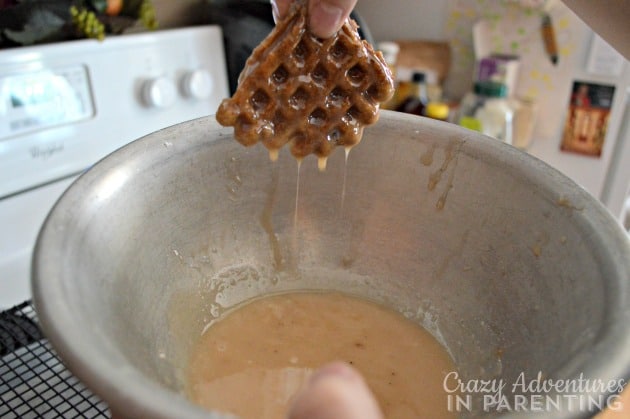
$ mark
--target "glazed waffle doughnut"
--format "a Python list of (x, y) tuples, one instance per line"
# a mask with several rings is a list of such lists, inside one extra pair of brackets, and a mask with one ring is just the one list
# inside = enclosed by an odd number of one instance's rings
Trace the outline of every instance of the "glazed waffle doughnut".
[(361, 140), (364, 126), (375, 123), (378, 118), (379, 105), (390, 98), (394, 89), (391, 73), (380, 52), (375, 52), (370, 44), (360, 39), (355, 21), (348, 19), (338, 33), (329, 39), (319, 39), (307, 29), (306, 1), (300, 0), (295, 2), (287, 16), (281, 20), (271, 33), (253, 52), (240, 76), (236, 94), (221, 103), (216, 116), (219, 123), (225, 126), (234, 126), (235, 138), (247, 147), (260, 141), (266, 146), (273, 160), (277, 157), (278, 150), (286, 144), (290, 145), (291, 152), (298, 160), (312, 153), (320, 158), (320, 168), (325, 167), (326, 158), (336, 146), (352, 147)]

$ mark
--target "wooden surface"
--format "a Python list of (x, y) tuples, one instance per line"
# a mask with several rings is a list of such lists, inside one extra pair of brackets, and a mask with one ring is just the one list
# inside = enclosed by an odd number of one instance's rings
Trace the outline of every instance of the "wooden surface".
[(396, 41), (400, 48), (397, 60), (397, 66), (413, 69), (426, 69), (434, 71), (438, 77), (438, 81), (441, 83), (445, 80), (449, 72), (451, 65), (451, 50), (448, 42), (423, 41), (401, 40)]

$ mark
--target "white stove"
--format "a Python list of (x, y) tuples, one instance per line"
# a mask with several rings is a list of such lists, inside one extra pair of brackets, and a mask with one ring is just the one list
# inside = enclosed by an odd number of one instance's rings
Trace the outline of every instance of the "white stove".
[(30, 298), (30, 261), (37, 234), (48, 212), (62, 193), (83, 171), (108, 154), (126, 144), (149, 133), (174, 124), (215, 113), (221, 99), (229, 95), (221, 29), (216, 26), (201, 26), (131, 35), (111, 36), (103, 41), (85, 40), (5, 50), (0, 50), (0, 311)]

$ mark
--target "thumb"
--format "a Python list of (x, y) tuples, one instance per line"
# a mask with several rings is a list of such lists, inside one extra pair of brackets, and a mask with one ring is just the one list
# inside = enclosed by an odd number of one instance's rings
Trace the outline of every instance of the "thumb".
[(310, 30), (317, 36), (323, 38), (328, 38), (334, 35), (341, 27), (350, 14), (358, 0), (309, 0), (309, 20)]
[[(309, 25), (312, 32), (317, 36), (323, 38), (328, 38), (335, 34), (341, 27), (350, 14), (358, 0), (308, 0)], [(274, 20), (277, 21), (286, 15), (292, 2), (297, 1), (308, 1), (306, 0), (271, 0), (271, 2)]]
[(306, 385), (295, 397), (289, 412), (288, 419), (384, 419), (377, 402), (362, 377), (351, 367), (341, 362), (337, 362), (326, 366), (314, 373)]

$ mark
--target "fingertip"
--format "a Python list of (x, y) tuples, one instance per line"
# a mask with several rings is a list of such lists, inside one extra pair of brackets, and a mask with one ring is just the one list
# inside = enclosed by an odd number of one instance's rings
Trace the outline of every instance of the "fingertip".
[(326, 366), (320, 369), (313, 374), (305, 387), (297, 394), (289, 411), (288, 419), (382, 419), (382, 414), (376, 400), (370, 391), (367, 385), (359, 373), (347, 364), (337, 362)]
[(351, 9), (346, 10), (335, 2), (331, 2), (319, 0), (313, 0), (309, 2), (309, 20), (310, 30), (317, 36), (321, 38), (328, 38), (334, 35), (339, 30), (350, 13)]
[(312, 384), (321, 379), (328, 377), (334, 376), (348, 380), (362, 380), (361, 375), (353, 368), (347, 364), (341, 361), (337, 361), (328, 364), (321, 368), (315, 371), (309, 379), (309, 383)]

